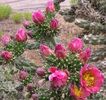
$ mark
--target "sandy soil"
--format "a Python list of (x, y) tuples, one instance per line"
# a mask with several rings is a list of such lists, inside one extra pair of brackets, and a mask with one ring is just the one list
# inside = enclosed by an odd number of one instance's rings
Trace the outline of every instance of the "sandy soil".
[[(14, 10), (23, 11), (32, 11), (39, 8), (43, 10), (44, 9), (46, 4), (48, 0), (0, 0), (0, 4), (9, 4)], [(67, 8), (71, 7), (70, 6), (69, 0), (65, 0), (65, 1), (66, 2), (62, 3), (61, 4), (62, 9)]]

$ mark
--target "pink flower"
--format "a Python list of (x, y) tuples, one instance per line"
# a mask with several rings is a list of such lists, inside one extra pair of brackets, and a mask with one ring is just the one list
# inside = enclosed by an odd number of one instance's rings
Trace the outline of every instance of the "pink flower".
[(33, 89), (33, 85), (34, 84), (30, 83), (27, 85), (27, 90), (30, 91), (34, 90)]
[(8, 45), (8, 43), (9, 43), (11, 39), (10, 35), (6, 34), (2, 35), (4, 36), (1, 36), (0, 40), (3, 45)]
[(2, 53), (1, 51), (1, 56), (4, 60), (8, 61), (12, 59), (12, 57), (13, 57), (11, 52), (7, 51), (3, 51)]
[(31, 97), (32, 99), (33, 100), (39, 100), (39, 98), (38, 94), (34, 93), (34, 95), (33, 93)]
[(19, 73), (19, 79), (21, 80), (25, 80), (28, 76), (28, 72), (23, 70), (22, 69)]
[(72, 96), (76, 99), (74, 100), (86, 100), (86, 97), (90, 95), (89, 92), (88, 92), (82, 87), (81, 86), (79, 87), (76, 85), (71, 85), (70, 88), (70, 96)]
[(89, 59), (91, 56), (91, 49), (90, 48), (86, 48), (84, 51), (80, 52), (79, 57), (85, 64)]
[(40, 46), (40, 50), (41, 54), (47, 57), (48, 56), (54, 53), (52, 51), (48, 46), (41, 44)]
[(27, 21), (27, 20), (23, 22), (23, 26), (26, 28), (30, 25), (30, 21)]
[(51, 87), (55, 88), (59, 88), (63, 86), (67, 83), (68, 76), (67, 75), (64, 71), (58, 70), (55, 71), (55, 72), (49, 75), (49, 80), (51, 83)]
[(69, 50), (74, 53), (79, 52), (80, 52), (83, 46), (83, 41), (79, 38), (75, 38), (71, 40), (68, 45)]
[(51, 30), (52, 29), (57, 29), (59, 25), (58, 20), (56, 19), (52, 19), (50, 23)]
[(57, 44), (55, 47), (55, 52), (56, 56), (60, 59), (62, 59), (66, 57), (66, 51), (65, 47), (61, 44)]
[(53, 66), (49, 68), (48, 71), (48, 72), (53, 73), (57, 70), (57, 67)]
[(47, 12), (53, 13), (55, 10), (55, 6), (53, 1), (51, 0), (49, 0), (46, 7), (46, 12), (49, 13)]
[(87, 64), (83, 67), (82, 68), (80, 71), (80, 80), (81, 84), (85, 89), (91, 93), (97, 93), (100, 89), (104, 81), (104, 77), (101, 71), (95, 66), (89, 65)]
[(45, 17), (42, 11), (40, 10), (36, 10), (38, 11), (33, 12), (32, 16), (32, 20), (37, 24), (40, 24), (44, 22), (45, 18)]
[(25, 42), (27, 39), (27, 35), (24, 29), (20, 28), (17, 32), (15, 36), (17, 41), (20, 42)]
[(44, 68), (42, 67), (38, 67), (40, 68), (37, 68), (36, 72), (38, 76), (42, 76), (41, 77), (45, 76), (45, 72), (46, 72)]

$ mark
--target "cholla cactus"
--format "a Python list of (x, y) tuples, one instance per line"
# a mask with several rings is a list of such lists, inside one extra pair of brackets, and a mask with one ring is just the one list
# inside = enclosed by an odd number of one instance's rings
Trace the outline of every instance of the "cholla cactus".
[(101, 14), (106, 15), (106, 9), (105, 11), (106, 7), (105, 4), (106, 6), (106, 1), (104, 0), (92, 0), (94, 1), (90, 0), (89, 0), (91, 4), (96, 10), (100, 11)]
[[(28, 78), (27, 78), (22, 81), (29, 93), (29, 97), (30, 97), (34, 100), (34, 98), (37, 98), (39, 100), (51, 100), (49, 99), (58, 100), (70, 100), (85, 99), (87, 98), (92, 94), (99, 92), (100, 89), (104, 81), (104, 77), (102, 73), (95, 65), (89, 64), (88, 63), (89, 57), (90, 59), (91, 52), (90, 48), (88, 48), (84, 49), (84, 45), (83, 41), (79, 38), (73, 38), (68, 44), (65, 48), (63, 44), (58, 44), (56, 45), (54, 50), (51, 49), (45, 45), (41, 45), (40, 48), (40, 52), (44, 57), (45, 61), (45, 65), (37, 68), (36, 70), (36, 74), (41, 78), (40, 81), (37, 82), (36, 85), (34, 85), (35, 83), (33, 79), (34, 79), (34, 74), (29, 73), (29, 78)], [(46, 89), (45, 84), (46, 82), (48, 85)], [(30, 82), (32, 83), (27, 83), (29, 82), (28, 79), (30, 79)], [(37, 94), (33, 96), (33, 94)], [(32, 78), (32, 82), (31, 80)], [(44, 87), (42, 87), (43, 85)]]
[[(68, 43), (67, 47), (68, 49), (65, 48), (63, 44), (58, 44), (55, 46), (55, 50), (54, 51), (49, 49), (49, 46), (47, 49), (43, 48), (42, 50), (40, 47), (40, 51), (42, 55), (43, 54), (46, 60), (46, 65), (47, 67), (54, 66), (58, 67), (60, 69), (64, 69), (62, 70), (67, 69), (70, 73), (71, 71), (71, 77), (73, 77), (73, 80), (77, 82), (79, 81), (78, 76), (78, 74), (76, 72), (80, 71), (81, 67), (86, 63), (87, 63), (90, 57), (91, 53), (90, 51), (92, 50), (86, 51), (84, 51), (83, 48), (83, 44), (84, 44), (82, 40), (79, 38), (75, 38), (73, 39)], [(48, 53), (48, 55), (45, 55), (45, 53)], [(52, 51), (49, 53), (47, 52)], [(45, 47), (45, 45), (42, 46)]]
[(1, 40), (2, 42), (3, 40), (2, 44), (6, 43), (6, 44), (3, 49), (4, 50), (0, 51), (0, 55), (2, 59), (3, 60), (7, 61), (5, 62), (14, 60), (18, 57), (22, 55), (20, 54), (23, 54), (24, 51), (26, 46), (27, 35), (24, 29), (19, 29), (16, 34), (15, 37), (8, 36), (9, 40), (8, 38), (8, 44), (7, 41), (7, 36), (4, 36), (2, 41), (2, 37)]
[(104, 0), (70, 0), (73, 1), (79, 1), (74, 5), (72, 5), (70, 10), (63, 11), (65, 12), (60, 14), (64, 15), (65, 20), (69, 22), (71, 22), (75, 21), (75, 24), (82, 28), (84, 28), (86, 32), (84, 33), (100, 34), (101, 32), (105, 32), (106, 30), (105, 31), (106, 27), (105, 29), (106, 23), (106, 1)]
[(59, 27), (59, 23), (57, 19), (55, 17), (56, 9), (53, 1), (49, 1), (47, 4), (47, 5), (44, 12), (43, 12), (40, 10), (36, 10), (36, 11), (32, 13), (32, 18), (33, 22), (28, 25), (28, 23), (26, 28), (26, 25), (24, 25), (25, 27), (28, 31), (28, 34), (30, 31), (31, 35), (30, 36), (41, 43), (45, 41), (47, 41), (49, 43), (51, 42), (54, 46), (55, 42), (53, 38), (58, 35)]
[[(24, 85), (26, 92), (27, 90), (27, 98), (32, 98), (32, 100), (84, 100), (91, 96), (93, 94), (95, 94), (100, 91), (101, 86), (102, 86), (104, 81), (104, 77), (102, 73), (96, 66), (92, 64), (88, 64), (88, 62), (91, 56), (91, 49), (89, 48), (84, 48), (84, 43), (82, 39), (76, 37), (71, 40), (70, 41), (66, 47), (62, 44), (53, 44), (55, 47), (51, 49), (47, 45), (41, 44), (40, 47), (40, 52), (42, 56), (43, 59), (44, 57), (44, 65), (38, 67), (35, 71), (35, 65), (33, 69), (33, 65), (32, 64), (26, 65), (26, 61), (22, 62), (23, 58), (19, 60), (19, 65), (17, 66), (22, 66), (17, 70), (16, 70), (18, 78), (18, 79), (21, 83), (22, 87), (21, 89), (17, 88), (17, 90), (22, 92), (23, 91), (23, 87)], [(55, 7), (53, 1), (49, 1), (47, 5), (45, 14), (41, 11), (40, 10), (33, 12), (32, 16), (33, 22), (34, 23), (26, 22), (24, 24), (25, 28), (29, 30), (28, 35), (42, 43), (42, 40), (50, 40), (47, 42), (50, 42), (53, 38), (53, 37), (57, 35), (58, 31), (58, 23), (57, 19), (55, 19), (54, 15), (55, 11)], [(21, 28), (17, 32), (15, 36), (15, 37), (6, 36), (6, 35), (1, 39), (4, 44), (3, 52), (2, 50), (0, 53), (0, 62), (2, 61), (1, 60), (6, 62), (15, 62), (15, 60), (23, 54), (24, 50), (25, 50), (27, 38), (27, 34), (25, 30)], [(39, 77), (38, 81), (35, 75)], [(28, 67), (26, 68), (21, 68), (24, 66)], [(10, 73), (14, 73), (13, 69)], [(47, 82), (47, 87), (46, 85)]]

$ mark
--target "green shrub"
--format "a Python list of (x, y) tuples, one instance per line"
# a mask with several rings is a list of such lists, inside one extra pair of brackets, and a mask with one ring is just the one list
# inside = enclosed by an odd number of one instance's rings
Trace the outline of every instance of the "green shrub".
[(77, 5), (78, 4), (78, 0), (70, 0), (70, 4), (73, 5)]
[(33, 15), (29, 12), (24, 12), (23, 15), (25, 20), (31, 20), (33, 18), (31, 16)]
[(12, 20), (16, 23), (21, 23), (23, 20), (23, 14), (19, 12), (15, 12), (17, 13), (13, 13), (11, 17)]
[(0, 38), (3, 34), (4, 33), (0, 31)]
[(11, 7), (8, 5), (1, 5), (0, 3), (0, 20), (3, 20), (9, 18), (10, 15), (12, 11)]

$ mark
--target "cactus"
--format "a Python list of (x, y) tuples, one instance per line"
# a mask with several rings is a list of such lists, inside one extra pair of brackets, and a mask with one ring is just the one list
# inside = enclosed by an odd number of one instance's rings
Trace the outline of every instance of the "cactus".
[[(50, 55), (48, 58), (46, 63), (49, 65), (46, 65), (50, 67), (51, 66), (58, 66), (58, 67), (63, 69), (66, 68), (70, 71), (74, 72), (79, 71), (82, 65), (82, 63), (81, 62), (75, 54), (71, 54), (69, 53), (67, 57), (64, 59), (59, 59), (53, 55)], [(77, 69), (76, 70), (76, 68), (77, 68)]]
[[(82, 20), (82, 18), (86, 20), (86, 23), (89, 22), (89, 25), (87, 26), (85, 26), (81, 23), (78, 24), (78, 26), (85, 29), (87, 28), (87, 30), (91, 29), (93, 27), (91, 26), (93, 22), (96, 22), (95, 26), (94, 24), (95, 29), (99, 31), (100, 32), (105, 32), (106, 26), (106, 9), (105, 11), (106, 7), (106, 1), (104, 0), (79, 0), (78, 4), (76, 5), (72, 5), (70, 10), (68, 10), (67, 14), (64, 14), (64, 11), (60, 13), (63, 14), (65, 19), (70, 22), (70, 20), (73, 21), (75, 21), (76, 18), (81, 18)], [(98, 23), (98, 27), (97, 25)], [(95, 33), (95, 30), (94, 31)]]
[[(106, 33), (106, 0), (79, 0), (78, 4), (76, 5), (72, 5), (70, 9), (63, 11), (62, 11), (59, 13), (63, 15), (65, 20), (69, 22), (73, 22), (74, 20), (75, 24), (84, 29), (84, 34), (80, 34), (79, 37), (83, 37), (85, 42), (88, 43), (95, 45), (105, 45), (105, 34), (102, 33)], [(94, 51), (94, 53), (92, 57), (93, 61), (96, 61), (102, 58), (104, 58), (105, 51), (102, 51), (102, 49), (100, 49), (99, 52), (101, 52), (100, 54), (98, 53), (97, 55)], [(88, 36), (93, 35), (90, 37)], [(98, 51), (98, 50), (96, 51), (97, 53)], [(103, 52), (103, 54), (101, 53)]]

